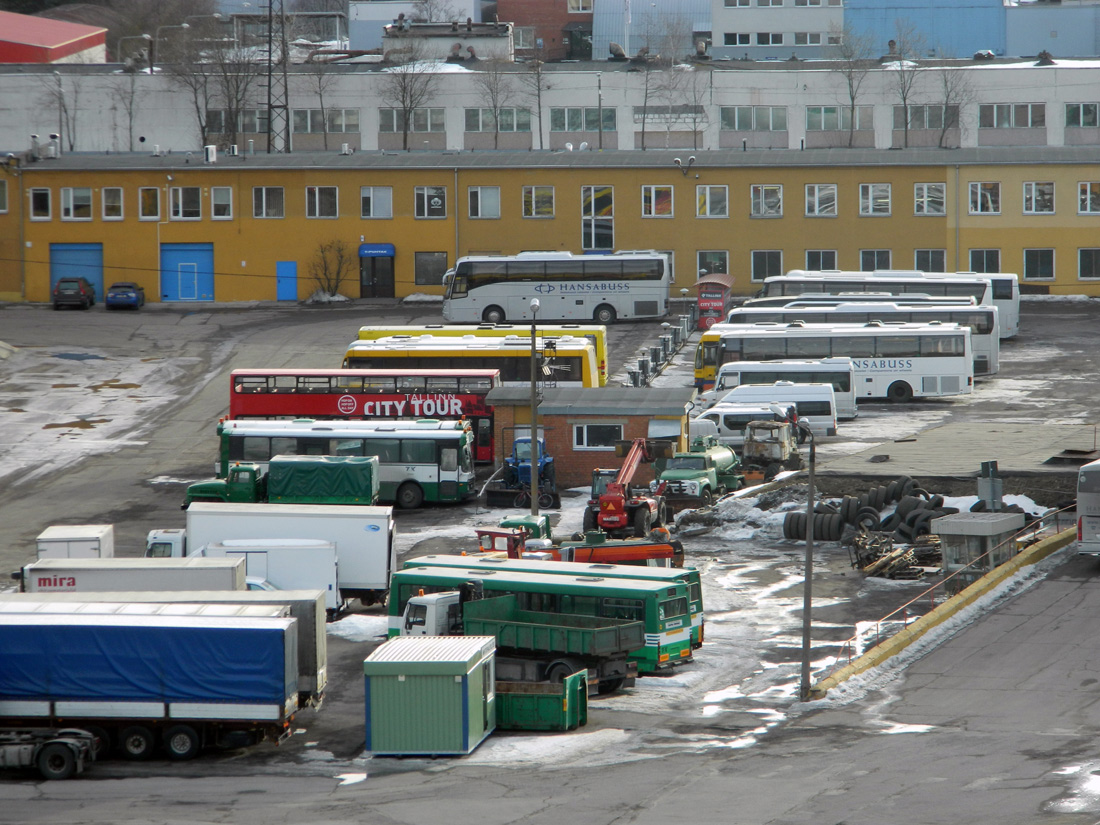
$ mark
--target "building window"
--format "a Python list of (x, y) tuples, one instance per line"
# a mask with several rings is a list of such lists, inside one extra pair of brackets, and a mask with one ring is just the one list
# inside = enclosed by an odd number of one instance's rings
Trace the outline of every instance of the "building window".
[[(807, 131), (848, 131), (853, 121), (853, 111), (851, 107), (839, 106), (812, 106), (806, 108), (807, 118)], [(873, 108), (869, 106), (858, 106), (854, 108), (855, 131), (868, 130), (873, 129)]]
[(837, 254), (835, 250), (807, 250), (805, 258), (806, 262), (806, 269), (812, 271), (833, 270), (837, 269)]
[[(415, 133), (445, 132), (445, 117), (443, 108), (417, 108), (412, 110), (411, 117), (407, 131)], [(379, 109), (379, 131), (383, 133), (404, 133), (405, 115), (404, 111), (399, 109)]]
[(361, 190), (361, 217), (372, 219), (387, 219), (392, 218), (392, 187), (377, 187), (363, 186)]
[(914, 215), (942, 216), (946, 214), (945, 203), (946, 184), (942, 183), (919, 183), (914, 185)]
[(787, 131), (786, 108), (769, 106), (738, 106), (736, 107), (722, 107), (720, 111), (720, 128), (724, 131)]
[(860, 184), (860, 216), (889, 216), (891, 212), (891, 184), (885, 183)]
[(446, 187), (432, 186), (416, 186), (415, 191), (415, 217), (419, 219), (439, 219), (446, 218)]
[(783, 6), (783, 0), (757, 0), (757, 7), (779, 7)]
[(821, 33), (813, 32), (796, 32), (794, 35), (794, 45), (799, 46), (805, 46), (809, 45), (816, 46), (821, 44), (822, 38)]
[(30, 190), (31, 220), (49, 220), (51, 217), (51, 190), (47, 188), (33, 188)]
[(329, 219), (338, 217), (338, 187), (330, 186), (306, 186), (306, 218), (320, 218)]
[(837, 216), (837, 184), (807, 184), (805, 188), (806, 200), (806, 216), (813, 217), (821, 217), (826, 216), (833, 217)]
[(1032, 128), (1045, 127), (1045, 104), (1039, 103), (1032, 104), (983, 104), (979, 106), (979, 128)]
[(124, 218), (123, 209), (123, 190), (119, 187), (106, 187), (101, 190), (102, 200), (102, 216), (103, 220), (120, 220)]
[(815, 6), (820, 6), (824, 4), (821, 0), (795, 0), (794, 4), (796, 7)]
[(1055, 249), (1024, 249), (1024, 270), (1023, 275), (1026, 280), (1052, 280), (1055, 276), (1054, 262), (1055, 258)]
[(781, 250), (754, 250), (751, 254), (751, 280), (756, 281), (763, 281), (765, 278), (783, 274)]
[(268, 117), (268, 110), (264, 109), (245, 109), (240, 112), (240, 121), (241, 127), (239, 131), (246, 133), (267, 134), (269, 130)]
[(728, 259), (729, 259), (728, 251), (724, 250), (700, 250), (697, 254), (697, 268), (699, 276), (714, 274), (729, 274), (729, 269)]
[[(909, 130), (932, 129), (939, 130), (945, 128), (953, 128), (959, 126), (958, 111), (958, 106), (916, 105), (908, 105), (909, 121), (908, 126)], [(906, 106), (893, 106), (893, 129), (902, 130), (906, 129), (905, 118)]]
[(1100, 214), (1100, 182), (1081, 182), (1079, 185), (1079, 197), (1078, 212), (1082, 214)]
[(724, 185), (698, 185), (697, 190), (697, 217), (728, 217), (728, 187)]
[(750, 189), (751, 197), (751, 216), (756, 217), (782, 217), (782, 185), (751, 185)]
[(525, 26), (513, 27), (514, 49), (523, 49), (528, 50), (536, 48), (535, 27)]
[(528, 109), (504, 108), (499, 110), (499, 124), (495, 126), (494, 121), (493, 110), (484, 108), (466, 108), (463, 113), (466, 133), (531, 132), (531, 113)]
[(8, 189), (6, 180), (0, 180), (0, 213), (8, 213)]
[(284, 218), (284, 194), (283, 187), (253, 187), (253, 218)]
[(160, 189), (153, 187), (143, 187), (139, 189), (139, 220), (160, 220)]
[(1100, 110), (1100, 104), (1093, 103), (1066, 104), (1066, 127), (1087, 127), (1094, 128), (1100, 125), (1100, 118), (1097, 117)]
[(295, 109), (293, 113), (293, 133), (359, 133), (359, 109)]
[(469, 212), (469, 217), (473, 219), (500, 219), (500, 188), (496, 186), (472, 186), (468, 188)]
[(170, 192), (170, 216), (172, 220), (197, 220), (201, 218), (201, 187), (171, 187)]
[(567, 5), (567, 9), (568, 13), (592, 13), (593, 9), (593, 0), (568, 0)]
[(783, 33), (778, 33), (758, 32), (756, 35), (757, 46), (778, 46), (783, 44)]
[(1023, 213), (1028, 214), (1051, 214), (1055, 212), (1054, 202), (1055, 184), (1051, 182), (1025, 182), (1023, 192)]
[(743, 7), (749, 7), (751, 4), (751, 0), (724, 0), (724, 7), (728, 8)]
[(891, 251), (888, 249), (864, 249), (860, 251), (860, 266), (862, 271), (871, 271), (891, 268)]
[(524, 186), (522, 192), (522, 213), (524, 218), (554, 218), (554, 186)]
[(1083, 279), (1086, 278), (1100, 278), (1100, 249), (1096, 248), (1079, 248), (1079, 266), (1078, 277)]
[(414, 252), (414, 279), (416, 285), (424, 285), (435, 286), (442, 285), (444, 275), (447, 269), (447, 252)]
[(734, 33), (728, 32), (723, 34), (723, 45), (728, 46), (747, 46), (751, 45), (751, 35), (748, 33)]
[(92, 217), (92, 195), (91, 188), (85, 187), (62, 187), (61, 192), (62, 210), (61, 219), (75, 221), (90, 221)]
[(970, 271), (977, 273), (996, 273), (1000, 272), (1000, 253), (999, 249), (971, 249), (969, 253), (970, 267)]
[(591, 423), (589, 424), (573, 424), (573, 447), (577, 450), (615, 450), (615, 443), (623, 439), (623, 424)]
[(656, 217), (673, 217), (673, 186), (642, 185), (642, 217), (651, 218)]
[(614, 249), (614, 217), (613, 186), (581, 186), (582, 206), (582, 249)]
[(232, 187), (217, 186), (211, 188), (211, 216), (213, 220), (231, 220), (233, 216), (232, 200), (233, 192)]
[[(600, 132), (601, 110), (597, 107), (582, 108), (578, 107), (568, 108), (550, 108), (550, 132)], [(602, 110), (602, 131), (607, 132), (614, 132), (616, 128), (615, 108), (605, 106)]]
[(1000, 214), (1000, 182), (971, 182), (969, 186), (970, 196), (970, 203), (969, 210), (970, 214)]
[(915, 252), (915, 269), (922, 272), (946, 272), (946, 250), (940, 249), (917, 249)]

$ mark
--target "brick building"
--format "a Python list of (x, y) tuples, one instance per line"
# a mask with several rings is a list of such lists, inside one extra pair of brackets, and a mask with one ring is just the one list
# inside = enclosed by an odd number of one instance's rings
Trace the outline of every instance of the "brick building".
[(513, 23), (516, 55), (522, 57), (540, 57), (544, 60), (590, 60), (592, 56), (593, 7), (591, 0), (546, 0), (534, 4), (520, 0), (497, 0), (497, 16), (499, 20)]
[[(544, 389), (539, 409), (540, 432), (545, 437), (549, 454), (554, 458), (558, 487), (565, 488), (590, 485), (592, 469), (620, 466), (621, 460), (615, 456), (615, 441), (639, 438), (662, 438), (676, 441), (678, 449), (685, 449), (685, 435), (695, 392), (693, 388), (640, 388), (607, 386), (598, 388)], [(486, 399), (495, 409), (494, 431), (498, 463), (511, 452), (514, 439), (530, 435), (530, 393), (526, 387), (506, 387), (492, 390)], [(653, 478), (652, 470), (643, 466), (636, 483), (647, 482)]]

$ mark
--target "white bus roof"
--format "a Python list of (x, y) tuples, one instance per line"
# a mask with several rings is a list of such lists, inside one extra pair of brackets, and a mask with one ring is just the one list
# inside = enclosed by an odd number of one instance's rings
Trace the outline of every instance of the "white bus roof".
[(790, 367), (810, 367), (853, 368), (852, 359), (848, 356), (833, 356), (821, 359), (792, 359), (768, 361), (738, 361), (722, 364), (719, 368), (719, 372), (740, 372), (746, 367), (752, 368), (759, 367), (763, 370), (768, 369)]
[(757, 333), (778, 335), (787, 334), (793, 335), (836, 332), (851, 335), (877, 335), (885, 332), (936, 333), (963, 331), (969, 333), (969, 328), (953, 322), (930, 321), (926, 322), (899, 322), (874, 320), (864, 323), (808, 323), (800, 321), (784, 322), (761, 322), (750, 324), (717, 324), (711, 327), (709, 332), (716, 333), (720, 336)]

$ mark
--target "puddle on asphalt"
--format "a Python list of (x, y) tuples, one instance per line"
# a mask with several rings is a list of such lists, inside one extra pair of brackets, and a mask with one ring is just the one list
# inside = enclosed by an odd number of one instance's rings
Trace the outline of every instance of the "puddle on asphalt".
[(141, 387), (141, 384), (133, 383), (124, 383), (119, 379), (116, 378), (103, 381), (98, 384), (88, 386), (93, 392), (97, 392), (102, 389), (137, 389)]
[(79, 386), (75, 384), (54, 384), (50, 386), (52, 389), (63, 388), (75, 388)]
[(75, 360), (79, 361), (86, 360), (105, 360), (104, 356), (86, 353), (57, 353), (52, 356), (54, 357), (67, 360)]
[(44, 425), (42, 429), (56, 429), (60, 428), (83, 429), (92, 429), (95, 425), (109, 422), (112, 419), (93, 419), (91, 420), (80, 420), (64, 423), (53, 423)]

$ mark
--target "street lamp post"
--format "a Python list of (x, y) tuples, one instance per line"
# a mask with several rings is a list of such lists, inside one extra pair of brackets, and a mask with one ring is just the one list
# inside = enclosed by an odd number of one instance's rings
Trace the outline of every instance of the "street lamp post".
[(186, 22), (176, 25), (164, 25), (156, 28), (152, 46), (152, 51), (150, 61), (150, 74), (153, 74), (156, 61), (158, 57), (159, 43), (161, 36), (161, 31), (169, 29), (189, 29), (190, 25)]
[(598, 147), (602, 152), (603, 146), (603, 118), (602, 95), (602, 73), (597, 71), (598, 105), (598, 129), (599, 129)]
[(125, 41), (132, 39), (141, 39), (148, 43), (152, 41), (152, 37), (146, 33), (130, 36), (125, 36), (119, 39), (116, 51), (116, 62), (124, 62), (124, 57), (122, 46)]
[(809, 489), (807, 503), (805, 538), (804, 585), (802, 643), (801, 682), (800, 697), (804, 702), (810, 699), (811, 619), (814, 534), (814, 495), (815, 443), (813, 433), (805, 422), (800, 419), (795, 427), (803, 428), (809, 438), (808, 485)]
[(532, 316), (531, 331), (530, 370), (531, 376), (530, 397), (531, 440), (530, 499), (532, 516), (537, 517), (539, 513), (538, 495), (540, 451), (538, 437), (537, 357), (536, 340), (537, 331), (536, 322), (540, 303), (537, 298), (531, 298), (530, 307)]

